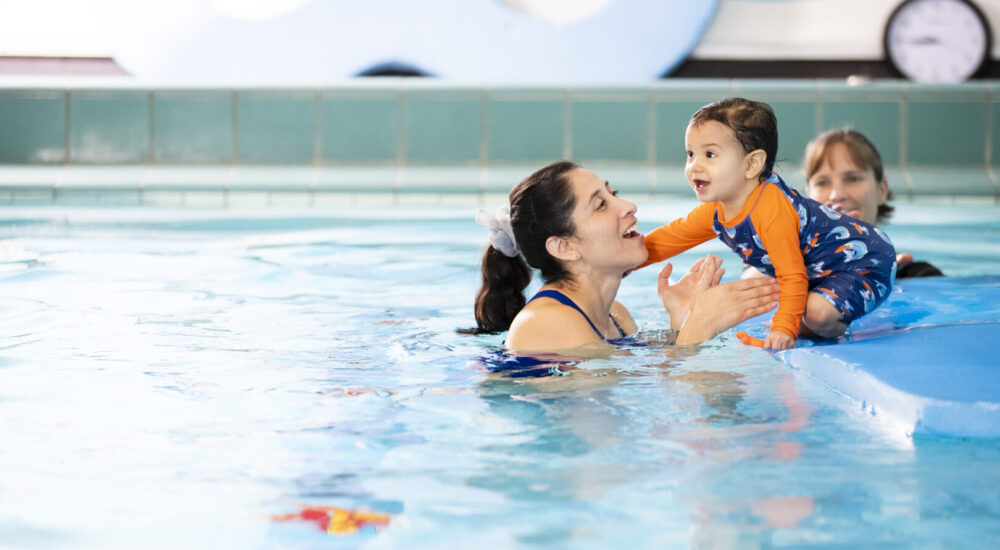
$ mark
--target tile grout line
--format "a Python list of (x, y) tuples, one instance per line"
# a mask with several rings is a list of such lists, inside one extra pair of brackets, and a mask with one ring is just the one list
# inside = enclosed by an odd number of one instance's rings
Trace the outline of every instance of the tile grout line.
[(647, 91), (647, 157), (646, 161), (647, 183), (647, 190), (651, 195), (655, 194), (657, 183), (656, 163), (657, 133), (656, 134), (657, 124), (655, 93), (651, 85)]
[(1000, 181), (993, 167), (993, 157), (992, 152), (994, 136), (993, 130), (994, 106), (992, 89), (987, 95), (986, 106), (987, 110), (986, 123), (985, 156), (984, 155), (987, 174), (994, 188), (994, 192), (995, 202), (1000, 202)]
[(71, 104), (72, 96), (70, 89), (66, 87), (64, 98), (65, 104), (64, 108), (65, 140), (65, 160), (61, 169), (57, 174), (56, 178), (52, 185), (51, 194), (52, 201), (55, 202), (59, 190), (65, 177), (65, 173), (71, 164), (72, 154)]
[(231, 153), (229, 166), (224, 183), (223, 191), (224, 195), (224, 204), (229, 207), (232, 184), (238, 169), (239, 157), (239, 94), (238, 90), (234, 88), (231, 92), (231, 119), (230, 123), (231, 139)]
[(902, 172), (908, 200), (912, 201), (914, 197), (913, 188), (913, 180), (909, 168), (909, 161), (907, 153), (908, 147), (908, 108), (907, 97), (905, 91), (901, 91), (899, 107), (900, 132), (899, 147), (900, 168)]
[(490, 146), (489, 129), (489, 93), (487, 87), (483, 86), (480, 90), (480, 148), (479, 152), (480, 162), (479, 178), (477, 192), (480, 202), (484, 201), (489, 169), (489, 150)]
[(155, 161), (156, 141), (155, 108), (155, 89), (150, 89), (147, 96), (148, 106), (148, 123), (149, 127), (148, 136), (148, 149), (146, 159), (138, 181), (137, 190), (140, 204), (141, 203), (148, 176), (151, 166)]
[(401, 190), (403, 172), (406, 162), (406, 105), (405, 84), (401, 80), (397, 88), (397, 125), (396, 146), (397, 150), (396, 157), (396, 166), (391, 187), (391, 192), (394, 201), (398, 200), (398, 195)]
[(573, 99), (573, 92), (571, 86), (564, 89), (563, 99), (564, 103), (563, 109), (564, 113), (563, 130), (563, 159), (568, 160), (572, 160), (573, 150), (573, 137), (572, 133), (573, 117), (572, 105)]
[(322, 91), (319, 87), (314, 90), (314, 104), (313, 161), (313, 167), (310, 175), (308, 188), (309, 192), (309, 202), (310, 206), (315, 206), (315, 198), (319, 175), (319, 173), (323, 165), (323, 157), (322, 153), (323, 141), (323, 133), (325, 129), (323, 115)]

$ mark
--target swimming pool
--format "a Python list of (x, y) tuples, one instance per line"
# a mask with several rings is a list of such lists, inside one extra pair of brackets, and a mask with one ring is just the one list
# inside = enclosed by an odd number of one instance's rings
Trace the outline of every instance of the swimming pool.
[[(15, 548), (579, 547), (996, 546), (1000, 541), (1000, 444), (997, 439), (908, 438), (819, 382), (762, 352), (741, 347), (730, 334), (699, 348), (631, 347), (620, 354), (581, 363), (570, 375), (517, 381), (488, 374), (482, 366), (503, 337), (460, 335), (454, 329), (473, 325), (471, 307), (484, 235), (472, 221), (473, 199), (466, 204), (411, 204), (284, 210), (28, 207), (0, 209), (0, 328), (0, 543)], [(962, 278), (1000, 274), (1000, 209), (992, 204), (920, 203), (900, 203), (891, 232), (897, 246)], [(667, 325), (654, 293), (654, 270), (627, 278), (620, 295), (639, 321), (645, 341), (656, 342)], [(275, 521), (274, 516), (298, 513), (303, 506), (374, 511), (389, 522), (331, 536), (309, 521)], [(688, 208), (690, 204), (638, 200), (643, 231)], [(732, 255), (708, 245), (675, 261), (681, 268), (705, 251), (721, 252), (731, 273), (738, 271)]]

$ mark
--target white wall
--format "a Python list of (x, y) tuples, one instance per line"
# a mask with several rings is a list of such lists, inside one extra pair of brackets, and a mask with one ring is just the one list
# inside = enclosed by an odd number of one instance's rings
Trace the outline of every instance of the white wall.
[[(792, 60), (883, 60), (883, 34), (889, 17), (902, 0), (721, 0), (713, 22), (691, 57), (701, 59)], [(991, 24), (994, 41), (992, 55), (994, 59), (1000, 59), (1000, 0), (973, 0)]]
[[(885, 22), (901, 0), (721, 0), (715, 19), (692, 56), (701, 59), (831, 59), (882, 60), (882, 38)], [(96, 17), (93, 0), (0, 0), (0, 56), (17, 56), (111, 57), (112, 53)], [(993, 59), (1000, 59), (1000, 0), (974, 0), (993, 26)], [(627, 0), (605, 0), (610, 2)]]
[(111, 48), (104, 38), (91, 0), (0, 0), (0, 56), (104, 57), (111, 57)]

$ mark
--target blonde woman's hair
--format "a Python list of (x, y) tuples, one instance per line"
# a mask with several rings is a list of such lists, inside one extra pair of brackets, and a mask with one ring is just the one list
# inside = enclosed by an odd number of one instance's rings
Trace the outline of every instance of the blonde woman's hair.
[[(805, 159), (806, 180), (809, 181), (828, 159), (831, 147), (835, 144), (843, 144), (847, 149), (851, 159), (857, 166), (863, 169), (872, 169), (877, 183), (881, 183), (885, 179), (883, 162), (880, 153), (871, 141), (863, 134), (849, 127), (844, 127), (826, 131), (815, 138), (806, 146)], [(888, 202), (893, 196), (891, 190), (887, 194), (886, 203), (878, 205), (876, 223), (888, 222), (894, 209)]]

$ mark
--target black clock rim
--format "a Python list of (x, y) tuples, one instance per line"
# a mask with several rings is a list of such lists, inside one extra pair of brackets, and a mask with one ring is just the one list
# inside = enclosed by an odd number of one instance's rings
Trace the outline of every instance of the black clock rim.
[[(993, 44), (992, 31), (988, 20), (980, 8), (970, 0), (949, 0), (951, 1), (963, 3), (972, 9), (983, 26), (986, 38), (986, 46), (981, 60), (975, 71), (970, 75), (969, 79), (978, 78), (983, 74), (991, 59)], [(894, 20), (902, 9), (908, 4), (913, 3), (920, 0), (905, 0), (895, 8), (885, 24), (883, 35), (883, 55), (891, 70), (895, 76), (909, 80), (897, 65), (892, 56), (889, 44), (889, 32)]]

